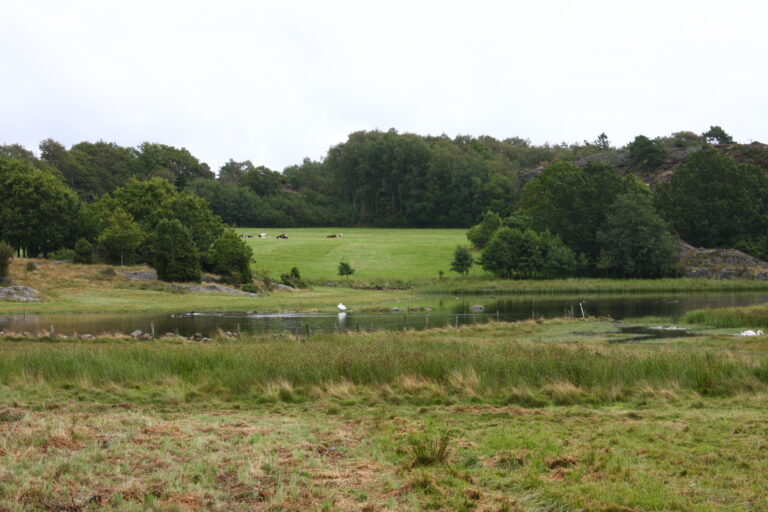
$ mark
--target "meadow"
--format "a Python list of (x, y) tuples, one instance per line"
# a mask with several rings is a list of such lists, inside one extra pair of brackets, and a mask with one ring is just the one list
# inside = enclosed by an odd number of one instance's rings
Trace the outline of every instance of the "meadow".
[[(289, 272), (292, 267), (297, 267), (305, 278), (315, 282), (340, 280), (337, 271), (340, 260), (347, 261), (355, 270), (353, 278), (359, 280), (394, 280), (407, 281), (418, 279), (437, 278), (439, 270), (450, 276), (450, 265), (456, 245), (469, 245), (465, 235), (467, 229), (387, 229), (365, 228), (309, 228), (283, 229), (279, 228), (261, 229), (240, 228), (238, 233), (255, 236), (246, 240), (254, 252), (254, 268), (263, 269), (276, 276)], [(269, 232), (270, 236), (264, 240), (255, 237), (262, 232)], [(481, 268), (475, 267), (471, 275), (484, 275)], [(279, 233), (286, 233), (289, 238), (285, 240), (275, 238)], [(343, 234), (343, 238), (329, 238), (325, 236), (337, 233)]]
[(612, 321), (591, 319), (489, 324), (455, 329), (314, 336), (297, 341), (290, 337), (220, 338), (207, 345), (176, 339), (143, 342), (103, 339), (88, 343), (6, 338), (0, 345), (0, 510), (376, 510), (639, 511), (652, 510), (735, 511), (764, 510), (768, 505), (764, 411), (768, 401), (768, 341), (718, 336), (674, 339), (664, 344), (625, 344)]

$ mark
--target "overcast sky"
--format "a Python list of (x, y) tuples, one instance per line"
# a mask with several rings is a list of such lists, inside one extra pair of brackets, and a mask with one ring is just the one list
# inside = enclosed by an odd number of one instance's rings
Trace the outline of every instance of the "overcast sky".
[(215, 170), (231, 157), (280, 170), (307, 157), (318, 159), (353, 131), (378, 129), (423, 134), (519, 136), (536, 143), (591, 140), (604, 131), (615, 145), (624, 145), (636, 135), (661, 136), (685, 129), (700, 133), (719, 124), (739, 142), (768, 141), (768, 38), (765, 27), (768, 3), (761, 1), (564, 1), (364, 1), (159, 1), (0, 0), (0, 144), (17, 142), (35, 151), (39, 142), (50, 137), (68, 146), (78, 142), (104, 140), (130, 147), (147, 141), (185, 147)]

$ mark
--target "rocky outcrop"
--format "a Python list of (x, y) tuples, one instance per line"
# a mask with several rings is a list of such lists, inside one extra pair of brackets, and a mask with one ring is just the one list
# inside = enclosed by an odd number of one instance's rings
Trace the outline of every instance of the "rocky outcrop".
[(40, 300), (38, 297), (39, 292), (32, 288), (24, 286), (9, 286), (11, 287), (0, 288), (0, 300), (5, 300), (23, 302), (39, 302)]
[(764, 262), (735, 249), (714, 249), (696, 248), (682, 241), (680, 247), (680, 255), (683, 268), (683, 275), (687, 277), (717, 279), (743, 279), (768, 280), (768, 263)]
[(195, 293), (222, 293), (228, 295), (234, 295), (256, 297), (260, 296), (257, 294), (247, 292), (219, 284), (194, 285), (180, 284), (175, 283), (166, 285), (166, 290)]

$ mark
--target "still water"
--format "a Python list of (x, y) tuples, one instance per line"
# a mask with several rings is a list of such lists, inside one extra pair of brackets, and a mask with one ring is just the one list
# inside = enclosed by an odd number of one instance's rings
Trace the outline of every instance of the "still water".
[[(586, 316), (608, 316), (618, 319), (659, 316), (676, 318), (688, 311), (702, 308), (744, 306), (768, 302), (768, 293), (743, 292), (738, 293), (660, 294), (631, 294), (584, 296), (569, 295), (565, 296), (540, 295), (480, 297), (432, 296), (420, 301), (420, 305), (428, 305), (431, 310), (408, 311), (408, 303), (389, 304), (382, 312), (356, 311), (353, 304), (347, 313), (269, 313), (247, 312), (211, 313), (183, 312), (175, 314), (83, 314), (51, 315), (12, 315), (0, 316), (0, 330), (37, 333), (52, 328), (59, 334), (95, 334), (116, 332), (129, 333), (138, 330), (149, 332), (153, 330), (157, 336), (170, 332), (188, 336), (198, 333), (207, 336), (219, 330), (244, 333), (286, 332), (299, 333), (344, 330), (418, 329), (450, 325), (454, 326), (498, 320), (513, 321), (541, 317), (548, 318), (572, 315), (580, 318), (582, 307)], [(472, 311), (471, 306), (483, 305), (483, 312)], [(392, 307), (400, 308), (404, 311), (391, 312)]]

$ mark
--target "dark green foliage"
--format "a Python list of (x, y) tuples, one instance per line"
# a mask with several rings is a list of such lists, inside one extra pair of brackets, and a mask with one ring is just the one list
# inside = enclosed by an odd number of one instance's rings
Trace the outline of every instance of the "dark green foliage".
[(500, 216), (494, 212), (489, 211), (484, 214), (480, 223), (470, 228), (467, 233), (467, 237), (472, 244), (477, 248), (484, 248), (493, 235), (502, 225), (502, 220)]
[(342, 261), (339, 263), (338, 270), (338, 275), (347, 278), (355, 272), (355, 271), (351, 266), (349, 263)]
[(707, 148), (693, 154), (673, 175), (670, 182), (658, 187), (656, 195), (656, 204), (659, 211), (685, 241), (696, 246), (715, 248), (740, 247), (758, 257), (768, 257), (768, 247), (765, 239), (768, 228), (768, 178), (763, 171), (752, 165), (739, 163), (732, 158), (713, 148)]
[(89, 240), (80, 237), (77, 241), (74, 247), (74, 262), (82, 264), (89, 264), (93, 263), (93, 246)]
[(521, 212), (530, 218), (531, 227), (538, 232), (548, 231), (559, 236), (566, 245), (576, 254), (583, 254), (588, 263), (588, 271), (593, 268), (600, 255), (600, 246), (596, 238), (596, 232), (604, 221), (607, 210), (619, 195), (634, 190), (644, 190), (644, 186), (632, 176), (622, 176), (613, 168), (605, 164), (591, 163), (584, 169), (568, 163), (557, 163), (548, 167), (526, 187), (520, 204)]
[(33, 161), (37, 160), (33, 152), (28, 150), (19, 144), (10, 144), (8, 145), (0, 145), (0, 156), (4, 156), (13, 159), (17, 159)]
[(201, 271), (199, 257), (192, 237), (188, 230), (176, 219), (163, 219), (158, 224), (153, 234), (152, 241), (152, 248), (154, 256), (154, 265), (157, 271), (158, 278), (164, 281), (179, 281), (184, 282), (188, 281), (199, 282), (201, 278)]
[(496, 232), (487, 246), (481, 257), (480, 262), (484, 269), (501, 278), (516, 278), (551, 277), (576, 274), (579, 270), (576, 257), (560, 238), (548, 232), (538, 233), (530, 229), (523, 229), (504, 227)]
[(301, 277), (299, 269), (293, 266), (289, 274), (281, 274), (281, 280), (282, 284), (296, 288), (306, 288), (307, 286), (305, 282)]
[(97, 240), (106, 251), (108, 260), (112, 262), (118, 262), (121, 266), (127, 263), (133, 263), (135, 255), (137, 250), (147, 238), (147, 233), (136, 223), (131, 215), (118, 207), (109, 218), (106, 224), (106, 228), (102, 231)]
[(58, 174), (46, 168), (39, 168), (26, 160), (0, 159), (0, 237), (28, 257), (36, 257), (73, 244), (77, 218), (80, 204), (75, 194), (61, 182)]
[(4, 242), (0, 241), (0, 283), (6, 282), (9, 276), (9, 271), (10, 263), (14, 256), (15, 251), (12, 246)]
[(196, 158), (185, 148), (177, 148), (161, 144), (145, 142), (138, 147), (137, 154), (137, 175), (144, 178), (157, 177), (164, 178), (180, 190), (196, 178), (203, 178), (210, 179), (214, 178), (214, 174), (206, 164), (201, 162)]
[(668, 151), (665, 147), (662, 140), (658, 138), (652, 140), (647, 137), (639, 134), (627, 147), (629, 151), (628, 158), (630, 167), (638, 171), (647, 172), (657, 170), (665, 161), (669, 155)]
[(474, 263), (474, 259), (469, 248), (462, 246), (457, 246), (454, 254), (454, 258), (451, 264), (451, 270), (464, 276), (468, 275), (471, 268)]
[(679, 265), (679, 253), (678, 242), (669, 232), (668, 226), (657, 214), (647, 194), (629, 193), (618, 197), (607, 213), (605, 222), (598, 233), (598, 240), (602, 248), (601, 258), (597, 266), (612, 276), (626, 278), (656, 278), (677, 275)]
[(73, 249), (67, 248), (60, 248), (47, 254), (45, 258), (52, 260), (69, 260), (73, 261), (75, 254)]
[(703, 137), (689, 131), (680, 131), (672, 134), (671, 139), (671, 145), (676, 148), (690, 147), (701, 146), (704, 141)]
[(213, 243), (208, 252), (207, 258), (214, 271), (227, 277), (230, 282), (236, 285), (243, 283), (249, 283), (252, 279), (252, 274), (250, 266), (253, 255), (252, 249), (231, 229), (226, 229)]
[(709, 130), (703, 133), (702, 136), (706, 141), (710, 143), (715, 142), (718, 144), (733, 144), (734, 142), (733, 138), (728, 134), (719, 126), (711, 126)]

